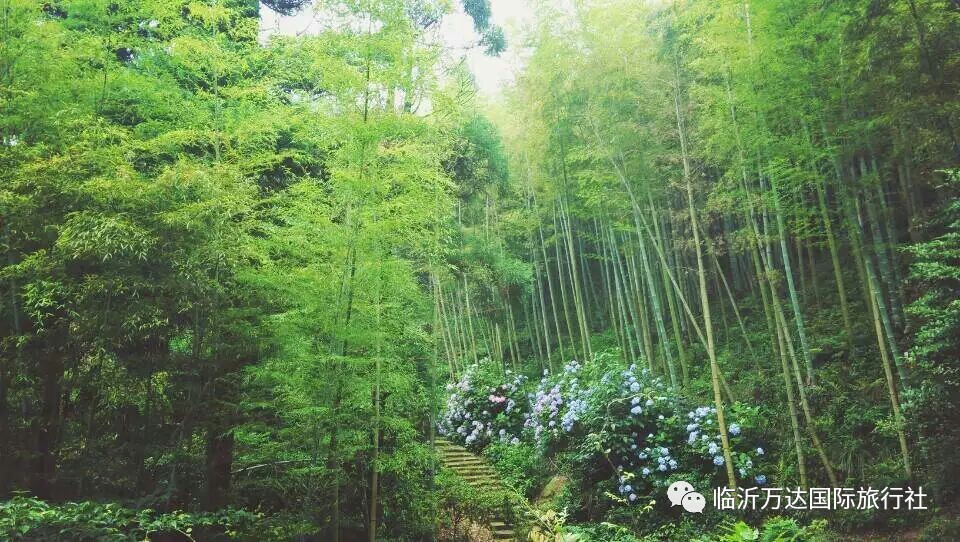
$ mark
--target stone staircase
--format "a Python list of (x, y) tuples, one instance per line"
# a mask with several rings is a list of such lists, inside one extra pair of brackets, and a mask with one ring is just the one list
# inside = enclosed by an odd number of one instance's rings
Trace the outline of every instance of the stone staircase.
[[(437, 437), (435, 443), (442, 464), (465, 480), (470, 485), (481, 489), (485, 488), (496, 489), (501, 487), (497, 474), (485, 459), (472, 453), (468, 450), (447, 440)], [(488, 525), (494, 541), (515, 541), (516, 537), (514, 530), (503, 518), (494, 518)]]

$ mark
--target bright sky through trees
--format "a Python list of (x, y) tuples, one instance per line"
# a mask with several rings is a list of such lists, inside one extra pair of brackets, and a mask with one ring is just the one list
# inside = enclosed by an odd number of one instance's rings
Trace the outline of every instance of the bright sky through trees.
[[(523, 47), (520, 39), (524, 29), (534, 21), (534, 7), (531, 0), (490, 0), (493, 22), (504, 28), (508, 44), (508, 50), (498, 56), (485, 55), (481, 48), (475, 46), (479, 38), (473, 27), (473, 22), (458, 4), (454, 12), (443, 19), (439, 35), (443, 43), (449, 50), (449, 61), (456, 61), (465, 56), (470, 70), (474, 75), (481, 94), (491, 98), (500, 96), (502, 90), (514, 80), (523, 63), (523, 59), (528, 53)], [(304, 35), (315, 31), (317, 17), (313, 9), (308, 7), (291, 15), (282, 15), (268, 8), (261, 9), (261, 40), (273, 34)]]

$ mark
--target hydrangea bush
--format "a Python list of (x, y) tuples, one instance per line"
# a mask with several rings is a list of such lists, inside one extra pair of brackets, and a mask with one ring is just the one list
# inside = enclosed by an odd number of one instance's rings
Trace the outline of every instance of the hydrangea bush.
[(438, 425), (439, 433), (449, 439), (473, 450), (481, 450), (492, 442), (519, 444), (524, 422), (529, 409), (526, 392), (527, 377), (506, 370), (504, 379), (490, 362), (484, 362), (467, 368), (458, 381), (447, 385), (449, 395)]
[[(625, 505), (646, 502), (680, 479), (701, 487), (725, 485), (726, 468), (714, 406), (695, 405), (664, 380), (634, 365), (625, 368), (602, 354), (587, 365), (572, 360), (555, 374), (545, 371), (534, 389), (525, 393), (526, 378), (507, 372), (505, 381), (490, 366), (470, 367), (456, 383), (448, 385), (449, 397), (440, 425), (440, 433), (477, 451), (492, 442), (532, 444), (541, 456), (562, 455), (581, 484), (613, 498), (608, 500)], [(764, 444), (752, 436), (758, 417), (757, 410), (738, 404), (727, 409), (728, 433), (737, 480), (744, 485), (766, 485)]]
[(545, 370), (536, 390), (529, 395), (531, 409), (525, 421), (526, 434), (543, 451), (560, 448), (565, 442), (565, 437), (572, 433), (577, 423), (586, 413), (589, 389), (581, 387), (580, 381), (582, 366), (574, 360), (566, 364), (562, 372), (552, 377), (549, 371)]
[[(731, 420), (727, 428), (735, 470), (741, 484), (762, 486), (767, 483), (766, 475), (759, 471), (755, 461), (762, 462), (766, 453), (762, 445), (744, 432), (746, 420), (756, 419), (756, 411), (738, 404), (729, 409)], [(714, 466), (725, 469), (725, 461), (719, 434), (717, 430), (716, 408), (701, 406), (687, 413), (688, 422), (685, 429), (687, 433), (687, 444), (702, 458), (708, 459)]]
[[(570, 449), (574, 469), (585, 483), (616, 496), (625, 505), (655, 494), (677, 480), (723, 485), (725, 481), (725, 462), (720, 443), (715, 408), (708, 406), (691, 406), (688, 400), (662, 379), (632, 365), (625, 369), (602, 370), (602, 364), (586, 368), (572, 361), (556, 376), (544, 375), (531, 399), (531, 412), (527, 424), (528, 433), (542, 453), (548, 454)], [(766, 453), (760, 443), (750, 439), (745, 428), (753, 426), (754, 410), (737, 405), (728, 410), (728, 430), (735, 467), (741, 483), (761, 485), (767, 481), (760, 467)]]

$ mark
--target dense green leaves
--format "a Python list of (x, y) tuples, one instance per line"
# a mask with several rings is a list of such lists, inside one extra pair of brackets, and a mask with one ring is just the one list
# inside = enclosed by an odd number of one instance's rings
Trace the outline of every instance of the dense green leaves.
[[(487, 0), (273, 1), (227, 0), (0, 0), (0, 496), (29, 492), (2, 505), (6, 536), (130, 537), (259, 522), (268, 537), (428, 539), (504, 503), (440, 476), (430, 447), (445, 383), (473, 380), (469, 367), (485, 359), (484, 374), (451, 397), (487, 402), (499, 384), (570, 366), (596, 377), (598, 394), (617, 407), (563, 410), (569, 430), (562, 436), (547, 411), (538, 411), (529, 428), (546, 423), (556, 463), (534, 465), (519, 452), (493, 447), (491, 453), (518, 488), (532, 496), (553, 473), (584, 482), (557, 497), (571, 514), (542, 513), (544, 532), (570, 537), (565, 522), (589, 536), (626, 540), (649, 526), (648, 537), (696, 538), (697, 527), (645, 506), (606, 507), (602, 491), (622, 492), (598, 449), (628, 455), (636, 431), (616, 420), (635, 415), (674, 448), (690, 437), (675, 410), (634, 414), (620, 383), (602, 382), (603, 367), (628, 366), (669, 388), (673, 403), (709, 405), (711, 425), (742, 424), (754, 442), (723, 429), (681, 458), (733, 485), (753, 478), (747, 449), (764, 444), (769, 478), (785, 484), (927, 485), (940, 503), (954, 497), (956, 425), (947, 406), (957, 401), (957, 160), (960, 155), (960, 12), (955, 2), (924, 0), (838, 2), (738, 0), (536, 2), (533, 23), (521, 33), (523, 71), (498, 105), (480, 102), (469, 72), (444, 48), (442, 18), (454, 8), (469, 16), (484, 52), (499, 55), (507, 43)], [(260, 9), (314, 17), (308, 35), (274, 36), (257, 22)], [(722, 537), (819, 537), (788, 520), (770, 519), (761, 529), (733, 523)], [(512, 410), (477, 415), (518, 437), (525, 420)], [(581, 393), (569, 375), (545, 379), (541, 395)], [(842, 514), (843, 526), (880, 528), (896, 517)], [(575, 423), (590, 427), (579, 455), (571, 453)]]

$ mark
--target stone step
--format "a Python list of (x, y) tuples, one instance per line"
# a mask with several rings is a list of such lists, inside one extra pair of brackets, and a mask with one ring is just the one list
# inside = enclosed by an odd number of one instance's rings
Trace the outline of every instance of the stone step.
[(490, 488), (492, 489), (500, 487), (496, 480), (492, 480), (487, 478), (477, 478), (475, 479), (468, 479), (464, 480), (470, 485), (480, 487), (480, 486)]
[(461, 476), (484, 476), (494, 478), (497, 476), (495, 472), (485, 469), (464, 469), (450, 468), (453, 472)]
[(443, 467), (444, 466), (451, 470), (454, 470), (458, 472), (463, 471), (475, 471), (479, 470), (493, 474), (493, 473), (497, 472), (486, 465), (482, 463), (473, 463), (456, 465), (452, 465), (449, 463), (444, 463)]
[[(500, 489), (501, 485), (496, 472), (486, 459), (471, 452), (465, 448), (444, 439), (436, 439), (436, 448), (442, 464), (455, 473), (470, 485), (476, 488), (487, 490)], [(516, 534), (509, 524), (499, 519), (490, 522), (489, 527), (494, 541), (501, 541), (516, 540)]]
[(447, 457), (476, 457), (476, 455), (466, 451), (449, 449), (439, 449), (438, 451), (442, 456)]
[(476, 454), (464, 449), (448, 448), (442, 448), (438, 447), (437, 449), (440, 454), (444, 456), (471, 456), (476, 457)]
[(443, 457), (478, 457), (477, 455), (469, 452), (456, 450), (439, 450), (439, 454)]
[(442, 463), (447, 468), (458, 472), (465, 471), (481, 471), (488, 472), (494, 475), (496, 471), (487, 465), (480, 463), (452, 464), (448, 463)]
[(463, 457), (458, 457), (456, 458), (441, 458), (441, 461), (446, 464), (450, 464), (483, 465), (490, 465), (485, 461), (475, 457), (471, 458)]
[(467, 479), (483, 479), (496, 480), (497, 478), (495, 474), (488, 473), (484, 472), (461, 472), (454, 470), (455, 473), (462, 478)]
[(457, 459), (455, 460), (442, 460), (442, 464), (452, 467), (467, 467), (484, 466), (489, 467), (489, 464), (477, 459)]
[(479, 469), (486, 470), (490, 472), (495, 472), (490, 466), (480, 462), (443, 462), (443, 465), (454, 470), (475, 470)]
[(475, 457), (463, 456), (459, 456), (449, 457), (441, 456), (441, 460), (446, 463), (468, 463), (489, 464), (482, 459)]
[(461, 479), (462, 478), (469, 483), (478, 484), (482, 482), (488, 485), (497, 485), (498, 481), (491, 477), (482, 475), (461, 475)]
[(481, 461), (475, 460), (460, 460), (456, 461), (443, 461), (443, 464), (449, 468), (458, 469), (483, 468), (493, 470), (489, 465)]
[(449, 447), (437, 446), (437, 450), (442, 454), (452, 454), (475, 455), (471, 451), (458, 447)]
[(447, 455), (441, 454), (441, 458), (445, 461), (467, 461), (484, 462), (484, 460), (472, 455), (465, 455), (467, 454), (460, 455)]
[(461, 476), (483, 476), (491, 478), (496, 478), (497, 474), (491, 470), (485, 469), (450, 469), (457, 474)]
[(449, 469), (454, 473), (462, 477), (484, 477), (492, 479), (496, 479), (497, 477), (496, 473), (484, 470), (479, 470), (473, 469), (469, 470), (455, 469)]

